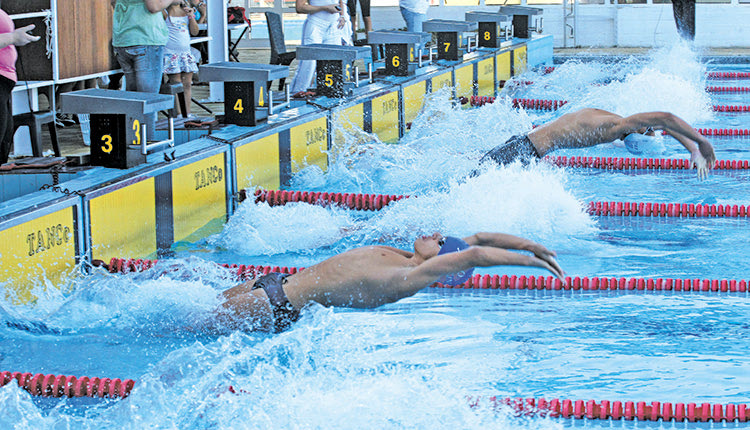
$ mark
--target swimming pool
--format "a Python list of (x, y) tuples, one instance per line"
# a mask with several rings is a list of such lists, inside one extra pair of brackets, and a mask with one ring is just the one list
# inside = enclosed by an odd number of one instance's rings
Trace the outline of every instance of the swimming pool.
[[(215, 292), (236, 284), (230, 273), (211, 262), (307, 266), (351, 247), (379, 242), (408, 248), (415, 237), (438, 230), (457, 236), (482, 231), (501, 231), (524, 236), (557, 250), (562, 267), (572, 276), (746, 279), (750, 264), (744, 254), (746, 218), (593, 217), (586, 213), (587, 201), (669, 202), (733, 205), (750, 203), (747, 170), (717, 171), (701, 183), (691, 171), (564, 169), (542, 164), (527, 170), (518, 166), (489, 170), (475, 178), (464, 180), (484, 151), (565, 111), (518, 111), (503, 99), (474, 110), (455, 106), (440, 92), (413, 125), (402, 145), (383, 145), (352, 138), (326, 174), (312, 167), (297, 174), (291, 189), (414, 195), (374, 213), (296, 203), (278, 207), (244, 202), (220, 234), (199, 243), (178, 245), (176, 259), (160, 262), (159, 270), (122, 276), (97, 270), (90, 276), (71, 281), (75, 291), (48, 289), (35, 308), (9, 307), (4, 319), (27, 324), (42, 319), (54, 332), (2, 328), (4, 367), (62, 374), (87, 374), (138, 380), (128, 400), (102, 403), (80, 399), (35, 399), (11, 384), (0, 390), (3, 425), (138, 428), (336, 428), (451, 427), (466, 428), (655, 427), (643, 422), (573, 421), (545, 418), (517, 418), (480, 401), (491, 396), (708, 403), (746, 403), (750, 378), (746, 371), (747, 293), (704, 292), (471, 290), (428, 289), (398, 303), (367, 311), (312, 306), (293, 330), (277, 335), (235, 332), (220, 336), (195, 331), (218, 303)], [(520, 78), (535, 84), (517, 88), (509, 97), (569, 100), (566, 110), (592, 105), (625, 114), (649, 110), (671, 110), (697, 127), (741, 127), (748, 122), (741, 114), (716, 114), (711, 105), (748, 102), (750, 95), (706, 94), (705, 71), (725, 68), (702, 64), (684, 47), (655, 52), (650, 59), (630, 59), (618, 64), (570, 61), (547, 75), (531, 73)], [(712, 138), (719, 159), (750, 160), (746, 138)], [(589, 156), (631, 157), (623, 147), (611, 143), (584, 151)], [(491, 274), (546, 275), (538, 269), (504, 268), (478, 271)], [(683, 149), (667, 138), (661, 158), (687, 158)], [(569, 150), (554, 155), (583, 156), (582, 150)]]

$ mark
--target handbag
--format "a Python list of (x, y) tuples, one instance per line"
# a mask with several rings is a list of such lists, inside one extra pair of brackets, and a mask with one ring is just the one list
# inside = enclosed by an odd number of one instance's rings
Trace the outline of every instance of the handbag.
[(249, 28), (251, 25), (251, 21), (246, 17), (245, 8), (237, 6), (232, 6), (227, 8), (227, 23), (232, 24), (236, 24), (247, 23)]

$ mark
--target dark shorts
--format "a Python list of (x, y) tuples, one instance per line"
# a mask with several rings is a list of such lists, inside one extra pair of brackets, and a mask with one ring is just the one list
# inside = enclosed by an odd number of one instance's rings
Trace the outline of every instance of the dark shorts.
[[(359, 0), (361, 11), (361, 17), (370, 17), (370, 0)], [(347, 4), (348, 10), (350, 16), (357, 16), (356, 7), (356, 0), (347, 0)]]
[(480, 165), (491, 160), (500, 165), (508, 164), (518, 160), (527, 165), (532, 160), (537, 160), (541, 158), (533, 144), (529, 139), (527, 135), (516, 135), (507, 140), (505, 143), (494, 148), (485, 154), (479, 161)]
[(286, 282), (286, 278), (291, 275), (278, 273), (270, 273), (259, 278), (255, 283), (252, 290), (262, 288), (268, 296), (273, 311), (274, 321), (274, 332), (278, 333), (289, 329), (293, 323), (299, 319), (299, 311), (294, 309), (283, 290), (282, 285)]

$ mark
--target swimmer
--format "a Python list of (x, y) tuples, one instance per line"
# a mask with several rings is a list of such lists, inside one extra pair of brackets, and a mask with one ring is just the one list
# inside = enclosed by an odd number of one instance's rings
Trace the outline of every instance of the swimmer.
[[(246, 328), (278, 332), (288, 329), (299, 317), (299, 312), (309, 303), (315, 302), (327, 306), (362, 308), (373, 308), (411, 296), (436, 282), (453, 285), (458, 285), (470, 277), (474, 267), (506, 265), (539, 267), (549, 271), (562, 281), (564, 273), (554, 258), (557, 254), (541, 245), (523, 238), (499, 233), (478, 233), (465, 238), (445, 237), (438, 232), (430, 236), (423, 236), (414, 241), (414, 252), (386, 246), (367, 246), (353, 249), (332, 257), (292, 275), (272, 273), (236, 286), (223, 292), (224, 302), (217, 311), (217, 321), (225, 328), (235, 329)], [(528, 251), (531, 255), (508, 251), (508, 249)]]
[(492, 149), (480, 159), (480, 164), (491, 160), (502, 165), (518, 160), (525, 162), (543, 157), (548, 153), (560, 148), (578, 148), (589, 147), (619, 139), (623, 140), (633, 133), (643, 134), (655, 130), (663, 130), (676, 139), (691, 153), (691, 167), (696, 167), (699, 179), (706, 178), (709, 169), (713, 168), (716, 159), (712, 145), (683, 120), (668, 112), (653, 112), (641, 113), (625, 117), (601, 109), (585, 108), (565, 115), (524, 135), (513, 136), (504, 143)]

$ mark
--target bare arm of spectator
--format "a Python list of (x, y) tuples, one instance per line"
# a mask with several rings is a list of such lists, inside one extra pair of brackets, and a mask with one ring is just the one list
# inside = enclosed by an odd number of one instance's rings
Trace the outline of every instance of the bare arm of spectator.
[(27, 33), (36, 27), (32, 24), (27, 26), (19, 28), (11, 32), (0, 34), (0, 49), (4, 48), (11, 45), (22, 46), (40, 39), (41, 38)]

